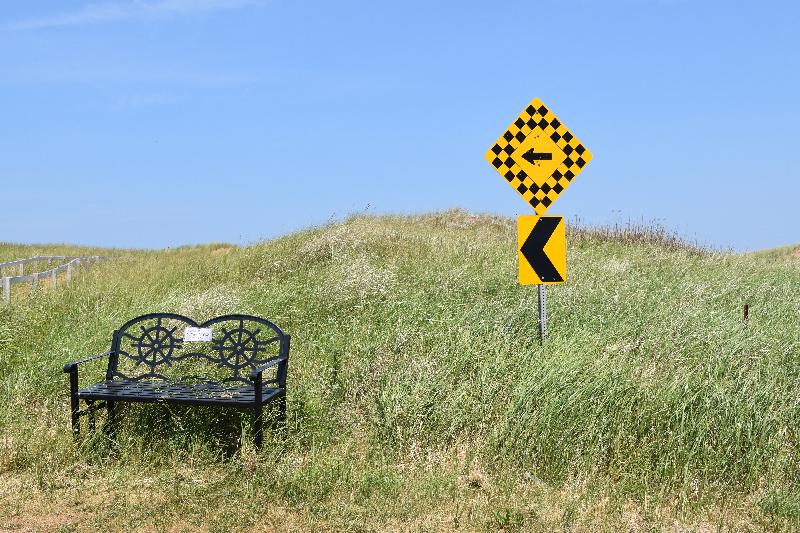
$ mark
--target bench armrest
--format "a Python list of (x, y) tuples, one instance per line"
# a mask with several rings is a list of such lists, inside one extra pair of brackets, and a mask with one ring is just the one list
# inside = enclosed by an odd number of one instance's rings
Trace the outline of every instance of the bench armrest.
[(87, 357), (82, 359), (67, 363), (62, 370), (66, 373), (72, 372), (80, 364), (106, 357), (115, 352), (109, 351), (103, 353)]
[(266, 363), (252, 370), (250, 377), (251, 381), (256, 381), (264, 371), (281, 363), (288, 360), (288, 355), (280, 355), (272, 358)]

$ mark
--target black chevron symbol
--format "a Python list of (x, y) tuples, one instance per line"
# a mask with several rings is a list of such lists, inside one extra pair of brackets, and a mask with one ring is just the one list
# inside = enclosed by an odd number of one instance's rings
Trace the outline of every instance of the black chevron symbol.
[(560, 274), (544, 251), (544, 248), (560, 222), (562, 221), (562, 217), (547, 217), (543, 216), (538, 219), (530, 234), (521, 247), (520, 251), (542, 282), (560, 282), (564, 281)]
[(552, 153), (544, 152), (535, 152), (535, 148), (531, 148), (531, 149), (522, 154), (522, 158), (531, 163), (535, 163), (536, 161), (547, 160), (552, 160)]

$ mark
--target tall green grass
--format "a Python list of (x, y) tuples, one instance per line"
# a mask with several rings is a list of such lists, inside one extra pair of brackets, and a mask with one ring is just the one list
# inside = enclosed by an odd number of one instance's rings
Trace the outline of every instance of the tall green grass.
[[(83, 510), (54, 520), (58, 527), (128, 527), (247, 529), (265, 522), (275, 528), (367, 530), (400, 529), (643, 530), (682, 520), (691, 528), (714, 524), (741, 529), (800, 528), (800, 259), (787, 254), (739, 255), (688, 245), (666, 233), (638, 228), (570, 231), (568, 235), (568, 281), (564, 286), (548, 287), (549, 335), (543, 347), (538, 344), (536, 290), (516, 285), (515, 228), (510, 220), (455, 211), (416, 217), (359, 217), (247, 247), (214, 245), (155, 251), (111, 251), (118, 259), (93, 268), (72, 284), (31, 296), (21, 293), (0, 310), (0, 417), (3, 450), (0, 465), (0, 516), (39, 527), (29, 503), (68, 498)], [(68, 430), (67, 383), (60, 370), (65, 361), (107, 349), (111, 331), (128, 318), (150, 311), (178, 312), (200, 320), (226, 312), (248, 312), (271, 318), (293, 336), (289, 381), (289, 435), (258, 456), (247, 441), (248, 418), (210, 409), (127, 407), (117, 446), (111, 447), (99, 430), (74, 447)], [(31, 255), (25, 248), (0, 246), (0, 257)], [(81, 371), (85, 382), (102, 374), (99, 366)], [(743, 304), (750, 304), (750, 321), (742, 322)]]

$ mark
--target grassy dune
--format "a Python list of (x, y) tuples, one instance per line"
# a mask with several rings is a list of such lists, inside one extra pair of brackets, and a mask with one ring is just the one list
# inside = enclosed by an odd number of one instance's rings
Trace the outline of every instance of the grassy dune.
[[(543, 349), (537, 342), (536, 290), (516, 285), (515, 225), (510, 220), (455, 211), (416, 217), (362, 217), (247, 247), (212, 245), (156, 251), (99, 251), (119, 259), (96, 266), (70, 285), (29, 295), (21, 288), (0, 312), (0, 520), (0, 529), (61, 530), (125, 529), (225, 531), (320, 530), (637, 531), (800, 530), (800, 258), (788, 253), (736, 254), (705, 251), (651, 230), (572, 230), (568, 235), (568, 284), (548, 289), (549, 337)], [(115, 448), (97, 431), (76, 448), (69, 433), (65, 361), (106, 350), (111, 331), (129, 317), (152, 311), (171, 311), (202, 319), (230, 311), (265, 315), (293, 335), (289, 379), (289, 431), (284, 441), (270, 434), (265, 451), (256, 455), (247, 437), (248, 417), (213, 409), (126, 406)], [(0, 246), (0, 261), (40, 253), (84, 253), (76, 248)], [(81, 369), (84, 383), (101, 377), (102, 365)], [(750, 322), (741, 321), (744, 303), (750, 304)]]

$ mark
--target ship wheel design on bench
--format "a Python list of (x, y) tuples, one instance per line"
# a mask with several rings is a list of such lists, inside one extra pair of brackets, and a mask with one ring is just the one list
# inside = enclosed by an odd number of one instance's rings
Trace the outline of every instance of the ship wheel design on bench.
[(131, 340), (131, 346), (137, 349), (138, 356), (132, 356), (137, 367), (141, 364), (147, 364), (153, 373), (156, 366), (165, 363), (169, 366), (173, 365), (170, 359), (175, 350), (182, 348), (181, 340), (175, 338), (174, 334), (177, 329), (177, 326), (168, 329), (162, 325), (162, 318), (159, 317), (155, 326), (147, 327), (140, 325), (142, 335), (138, 338), (124, 332), (123, 335)]
[(261, 332), (260, 328), (253, 331), (248, 330), (244, 325), (244, 321), (240, 319), (238, 327), (229, 331), (225, 327), (221, 327), (222, 337), (212, 340), (212, 348), (219, 353), (219, 366), (231, 368), (235, 377), (239, 377), (241, 368), (251, 367), (259, 363), (258, 354), (265, 352), (265, 347), (278, 339), (259, 340), (257, 335)]

